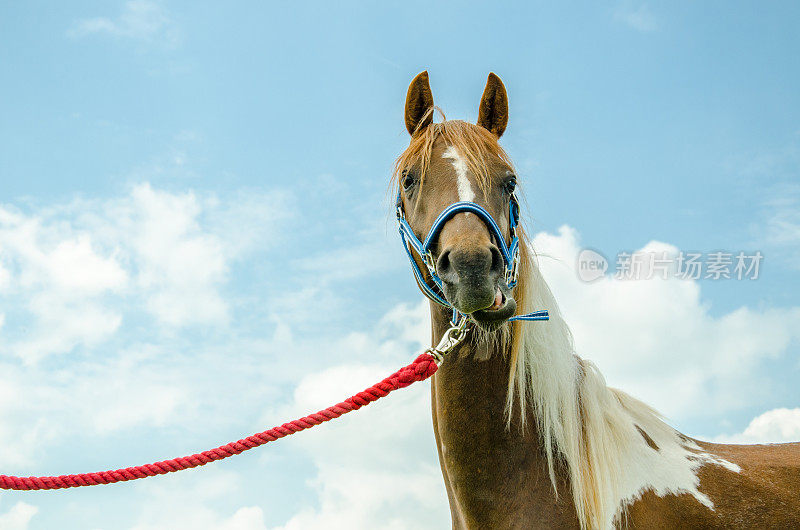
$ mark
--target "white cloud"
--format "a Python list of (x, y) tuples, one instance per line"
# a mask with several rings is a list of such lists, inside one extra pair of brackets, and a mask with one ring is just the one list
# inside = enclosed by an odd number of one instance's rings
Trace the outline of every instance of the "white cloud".
[[(440, 471), (435, 454), (435, 445), (431, 425), (429, 383), (413, 385), (363, 409), (297, 437), (292, 443), (306, 452), (317, 468), (317, 476), (309, 483), (318, 494), (318, 503), (306, 506), (281, 526), (279, 530), (296, 530), (310, 528), (340, 529), (363, 528), (440, 528), (449, 524), (449, 511)], [(370, 365), (353, 364), (342, 365), (307, 375), (296, 388), (291, 405), (267, 414), (267, 423), (304, 415), (334, 403), (378, 381), (412, 359), (413, 352), (429, 341), (430, 331), (427, 302), (414, 307), (399, 306), (390, 311), (381, 323), (391, 330), (387, 335), (351, 336), (352, 349), (383, 352), (377, 358), (385, 360), (380, 364)]]
[(242, 493), (242, 488), (238, 475), (213, 468), (204, 470), (202, 481), (195, 476), (177, 474), (164, 477), (160, 480), (141, 484), (140, 489), (144, 492), (146, 499), (137, 521), (129, 530), (159, 530), (167, 528), (177, 530), (266, 530), (263, 511), (259, 506), (241, 507), (227, 517), (208, 505), (221, 498)]
[(73, 240), (61, 241), (52, 252), (48, 260), (49, 273), (55, 285), (65, 289), (76, 289), (88, 294), (109, 290), (117, 290), (125, 286), (127, 282), (127, 275), (113, 257), (105, 258), (99, 256), (93, 252), (89, 238), (84, 234)]
[[(118, 290), (125, 286), (128, 277), (114, 256), (104, 256), (99, 253), (89, 234), (67, 230), (60, 222), (44, 227), (40, 216), (26, 216), (10, 208), (0, 207), (0, 242), (7, 262), (15, 261), (19, 270), (19, 282), (24, 286), (46, 285), (53, 289), (72, 292), (78, 296), (95, 295), (107, 290)], [(0, 274), (1, 281), (8, 287), (12, 279), (11, 273), (6, 271)]]
[[(800, 307), (780, 309), (742, 307), (717, 317), (711, 313), (709, 304), (702, 299), (700, 284), (694, 281), (677, 279), (617, 280), (608, 276), (589, 284), (580, 281), (575, 271), (576, 258), (580, 249), (577, 231), (564, 225), (557, 235), (542, 233), (536, 235), (533, 246), (541, 255), (541, 267), (574, 332), (578, 354), (595, 361), (611, 385), (620, 387), (652, 405), (674, 419), (685, 419), (702, 415), (717, 415), (768, 400), (773, 390), (762, 385), (767, 363), (786, 354), (788, 348), (800, 338)], [(675, 246), (651, 241), (641, 251), (676, 253)]]
[[(104, 294), (123, 291), (128, 281), (128, 276), (112, 252), (104, 252), (90, 235), (55, 220), (48, 221), (41, 215), (25, 215), (9, 207), (0, 207), (0, 243), (6, 263), (15, 272), (6, 272), (2, 300), (9, 310), (25, 308), (34, 326), (24, 339), (15, 342), (9, 348), (18, 355), (31, 363), (51, 353), (62, 353), (80, 345), (96, 344), (111, 335), (119, 326), (121, 319), (119, 312), (106, 308), (99, 300)], [(5, 342), (0, 336), (0, 347)]]
[(97, 404), (92, 406), (91, 415), (79, 423), (84, 423), (94, 432), (103, 435), (140, 426), (155, 428), (164, 426), (175, 420), (179, 412), (186, 413), (191, 406), (194, 389), (185, 381), (180, 379), (175, 369), (168, 371), (169, 376), (162, 374), (157, 365), (150, 365), (125, 359), (121, 359), (99, 368), (89, 377), (83, 379), (71, 389), (77, 395), (70, 400), (75, 402), (75, 406), (86, 403)]
[[(272, 390), (266, 382), (278, 370), (279, 362), (264, 367), (264, 352), (270, 349), (260, 342), (225, 338), (224, 344), (194, 342), (193, 331), (182, 335), (182, 326), (201, 324), (204, 331), (224, 324), (230, 303), (238, 298), (225, 292), (232, 264), (256, 248), (267, 250), (275, 239), (286, 196), (259, 192), (221, 197), (212, 194), (170, 193), (141, 184), (122, 197), (100, 200), (81, 200), (46, 206), (28, 206), (25, 211), (0, 204), (0, 244), (6, 281), (0, 294), (0, 448), (0, 472), (24, 474), (40, 472), (52, 447), (91, 435), (101, 440), (116, 433), (135, 434), (134, 427), (141, 426), (156, 432), (169, 425), (192, 433), (234, 420), (228, 415), (212, 413), (250, 395), (256, 403)], [(206, 392), (226, 377), (235, 379), (263, 373), (259, 383), (222, 398)], [(255, 519), (253, 509), (230, 515), (231, 528)], [(48, 356), (73, 351), (77, 353), (63, 361), (39, 362)], [(236, 353), (236, 363), (229, 363), (231, 352)]]
[(68, 36), (77, 37), (94, 34), (103, 34), (115, 37), (149, 41), (159, 40), (169, 44), (175, 44), (177, 40), (177, 33), (165, 9), (157, 2), (146, 0), (130, 0), (124, 4), (123, 10), (116, 18), (102, 17), (95, 17), (77, 21), (68, 32)]
[(228, 519), (222, 522), (219, 526), (219, 530), (266, 530), (266, 526), (264, 522), (264, 515), (263, 510), (259, 507), (243, 507), (238, 510)]
[(618, 7), (614, 14), (615, 19), (636, 30), (642, 32), (651, 32), (657, 29), (658, 26), (656, 18), (646, 4), (633, 5), (628, 3)]
[(149, 294), (147, 304), (149, 309), (161, 322), (175, 326), (225, 322), (228, 317), (228, 306), (218, 290), (228, 271), (228, 263), (222, 236), (202, 231), (198, 219), (203, 207), (194, 193), (174, 194), (154, 190), (148, 185), (140, 185), (133, 190), (130, 205), (121, 205), (120, 212), (123, 225), (127, 228), (138, 269), (137, 281), (140, 287)]
[(431, 337), (431, 325), (428, 299), (421, 297), (421, 301), (415, 305), (400, 304), (390, 309), (382, 319), (380, 326), (391, 331), (392, 336), (423, 349), (430, 345)]
[(20, 501), (13, 505), (9, 510), (4, 513), (0, 513), (0, 529), (7, 530), (26, 530), (29, 526), (30, 521), (38, 511), (37, 507)]
[(9, 271), (4, 267), (2, 262), (0, 262), (0, 292), (9, 284), (11, 280), (11, 276)]
[[(3, 474), (11, 474), (32, 464), (41, 447), (52, 440), (53, 427), (44, 423), (43, 421), (26, 418), (20, 410), (30, 408), (19, 403), (19, 393), (12, 393), (8, 391), (17, 388), (20, 393), (25, 390), (17, 385), (8, 385), (8, 380), (3, 381), (5, 387), (0, 393), (0, 441), (4, 448), (0, 456), (0, 464), (3, 468)], [(39, 393), (33, 393), (34, 397), (39, 397)]]
[(133, 187), (127, 196), (106, 200), (77, 200), (71, 203), (35, 208), (25, 213), (9, 206), (0, 206), (0, 245), (3, 261), (0, 271), (0, 298), (8, 318), (12, 312), (31, 325), (16, 339), (0, 336), (0, 351), (10, 351), (29, 362), (35, 362), (48, 355), (68, 352), (78, 347), (97, 345), (115, 335), (124, 318), (146, 311), (162, 326), (174, 328), (193, 325), (225, 326), (229, 319), (229, 303), (222, 291), (228, 280), (231, 264), (257, 244), (266, 248), (274, 234), (276, 222), (286, 214), (281, 207), (282, 194), (250, 193), (246, 199), (237, 196), (224, 200), (212, 195), (198, 195), (192, 192), (172, 193), (156, 189), (145, 183)]
[[(49, 428), (44, 421), (37, 421), (32, 413), (36, 408), (33, 404), (44, 398), (43, 402), (47, 403), (46, 397), (42, 395), (39, 388), (26, 388), (19, 370), (14, 367), (6, 365), (0, 365), (0, 432), (0, 446), (4, 447), (0, 455), (0, 466), (5, 474), (9, 474), (33, 462), (33, 456), (38, 446), (48, 439), (48, 432)], [(22, 395), (26, 396), (25, 400), (19, 399)]]
[(763, 413), (752, 420), (743, 432), (731, 435), (722, 435), (714, 438), (714, 442), (725, 443), (755, 443), (759, 444), (768, 443), (797, 442), (800, 438), (800, 408), (789, 409), (785, 408), (777, 408)]
[(41, 292), (32, 295), (26, 305), (30, 315), (35, 318), (36, 327), (29, 337), (19, 340), (12, 344), (12, 351), (26, 362), (33, 363), (50, 354), (68, 352), (79, 346), (91, 347), (101, 343), (113, 335), (122, 322), (122, 317), (118, 310), (108, 308), (97, 302), (64, 296), (54, 292)]
[(198, 416), (193, 404), (204, 390), (184, 375), (186, 371), (179, 363), (162, 361), (157, 353), (141, 348), (124, 350), (110, 360), (74, 365), (67, 369), (49, 370), (36, 367), (20, 367), (10, 363), (0, 363), (0, 448), (0, 468), (5, 474), (24, 470), (38, 461), (53, 443), (69, 440), (71, 436), (88, 434), (101, 437), (140, 426), (155, 429), (170, 424), (185, 426), (195, 424)]
[[(196, 426), (203, 411), (197, 409), (211, 376), (257, 370), (227, 364), (228, 349), (238, 344), (228, 338), (219, 353), (179, 339), (181, 327), (201, 324), (205, 330), (225, 325), (231, 296), (224, 293), (231, 265), (256, 247), (268, 249), (276, 234), (276, 224), (283, 215), (283, 194), (248, 193), (246, 199), (237, 195), (221, 198), (212, 194), (170, 193), (141, 184), (122, 197), (102, 200), (76, 200), (71, 203), (28, 207), (26, 211), (0, 204), (0, 248), (3, 260), (3, 288), (0, 292), (0, 448), (0, 468), (4, 472), (22, 471), (37, 462), (52, 444), (83, 432), (105, 436), (141, 425), (156, 428), (169, 424)], [(239, 342), (237, 362), (249, 362), (248, 354), (263, 358), (263, 346)], [(37, 362), (49, 356), (74, 351), (80, 354), (56, 364)], [(206, 403), (206, 413), (216, 403)], [(262, 387), (251, 391), (257, 393), (267, 391)]]
[(138, 290), (145, 294), (149, 311), (162, 323), (173, 326), (196, 324), (224, 324), (229, 318), (228, 302), (221, 292), (233, 261), (256, 246), (267, 247), (275, 238), (276, 224), (288, 214), (280, 204), (286, 200), (283, 194), (250, 193), (245, 197), (235, 195), (225, 201), (215, 196), (199, 196), (193, 192), (171, 193), (155, 189), (147, 183), (133, 187), (130, 197), (106, 205), (104, 215), (91, 223), (94, 229), (103, 230), (96, 225), (110, 222), (117, 229), (106, 236), (122, 240), (129, 260), (136, 271), (135, 278)]

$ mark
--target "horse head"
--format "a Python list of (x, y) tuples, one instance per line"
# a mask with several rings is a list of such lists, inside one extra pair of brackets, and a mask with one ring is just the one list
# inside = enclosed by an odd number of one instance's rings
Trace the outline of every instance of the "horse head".
[(514, 294), (519, 247), (516, 232), (518, 209), (515, 196), (516, 178), (512, 164), (498, 143), (508, 122), (508, 104), (506, 90), (498, 76), (490, 74), (480, 102), (477, 125), (461, 121), (433, 122), (434, 104), (427, 72), (422, 72), (410, 83), (405, 106), (405, 125), (411, 136), (410, 145), (398, 159), (395, 170), (398, 186), (398, 215), (410, 228), (409, 239), (423, 244), (416, 254), (410, 252), (421, 288), (431, 297), (445, 303), (487, 330), (497, 329), (515, 313), (517, 306)]

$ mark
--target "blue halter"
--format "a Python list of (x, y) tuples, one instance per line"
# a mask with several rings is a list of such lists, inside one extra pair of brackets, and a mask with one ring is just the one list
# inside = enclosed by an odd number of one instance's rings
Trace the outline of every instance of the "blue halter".
[[(511, 193), (509, 204), (509, 229), (512, 241), (507, 245), (506, 240), (495, 220), (488, 211), (476, 203), (468, 201), (461, 201), (451, 204), (441, 212), (434, 222), (423, 242), (418, 239), (405, 216), (400, 189), (398, 191), (396, 209), (400, 235), (403, 245), (412, 267), (412, 271), (421, 290), (431, 300), (453, 311), (452, 323), (457, 324), (464, 316), (453, 307), (444, 297), (443, 283), (437, 272), (432, 250), (436, 240), (447, 221), (462, 212), (473, 213), (484, 222), (496, 241), (504, 262), (505, 274), (504, 278), (508, 289), (513, 289), (517, 283), (519, 254), (519, 238), (517, 232), (519, 220), (519, 205), (515, 194)], [(513, 316), (509, 320), (531, 321), (549, 320), (548, 310), (543, 310), (528, 314)], [(427, 283), (412, 253), (412, 248), (426, 266), (434, 285), (432, 286)]]

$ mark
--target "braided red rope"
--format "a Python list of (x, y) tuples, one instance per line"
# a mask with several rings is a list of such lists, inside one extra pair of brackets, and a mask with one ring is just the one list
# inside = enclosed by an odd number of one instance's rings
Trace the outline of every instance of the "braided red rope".
[(107, 484), (132, 480), (193, 468), (210, 462), (224, 459), (325, 422), (362, 407), (387, 395), (391, 392), (429, 378), (435, 373), (438, 367), (432, 356), (424, 352), (412, 362), (378, 383), (336, 405), (332, 406), (310, 415), (217, 448), (189, 456), (133, 467), (109, 471), (52, 477), (21, 477), (0, 475), (0, 489), (21, 490), (43, 490)]

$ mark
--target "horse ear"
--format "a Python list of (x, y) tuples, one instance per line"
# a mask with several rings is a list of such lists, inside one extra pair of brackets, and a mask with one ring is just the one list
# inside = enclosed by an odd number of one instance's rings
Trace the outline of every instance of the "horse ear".
[(508, 101), (505, 86), (497, 75), (490, 73), (482, 97), (479, 108), (479, 115), (477, 124), (492, 132), (497, 138), (501, 137), (506, 128), (508, 120)]
[(434, 104), (427, 71), (423, 71), (414, 78), (409, 87), (405, 105), (405, 122), (408, 132), (413, 136), (415, 132), (421, 131), (431, 123), (433, 118), (433, 113), (432, 108)]

